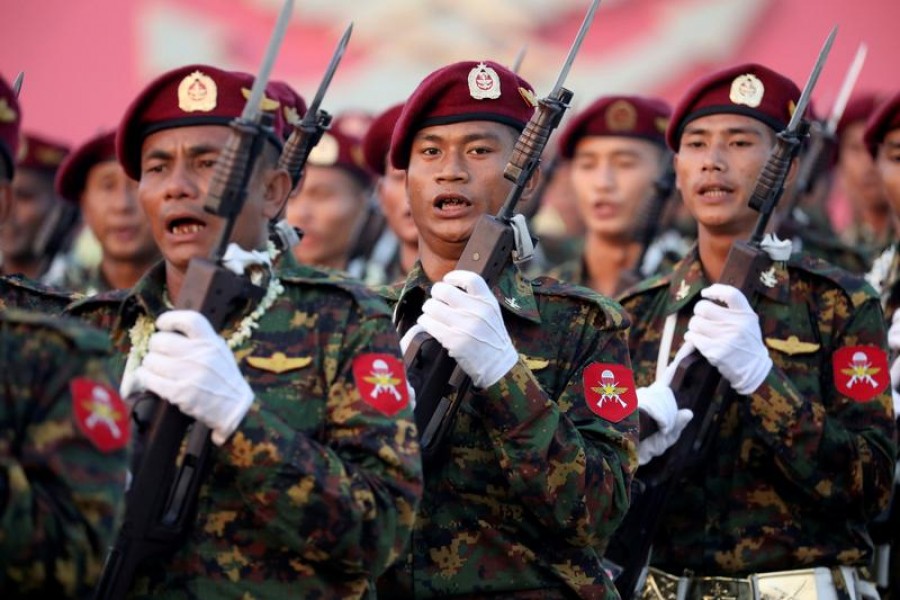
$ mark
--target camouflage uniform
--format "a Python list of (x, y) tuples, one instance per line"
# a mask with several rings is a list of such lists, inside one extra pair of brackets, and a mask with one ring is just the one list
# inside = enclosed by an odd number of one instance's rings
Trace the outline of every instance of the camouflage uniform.
[(83, 396), (79, 390), (106, 386), (107, 394), (113, 394), (106, 361), (110, 350), (105, 334), (70, 320), (17, 310), (0, 310), (0, 524), (0, 593), (3, 598), (87, 598), (97, 579), (120, 513), (127, 465), (127, 412), (118, 397), (117, 443), (110, 447), (94, 440), (94, 427), (102, 428), (104, 423), (90, 420), (96, 406), (90, 396)]
[(110, 291), (114, 289), (108, 282), (100, 269), (99, 265), (72, 265), (65, 273), (58, 287), (61, 289), (84, 295), (93, 295), (104, 292)]
[[(591, 362), (630, 366), (624, 337), (629, 322), (617, 304), (585, 288), (576, 288), (545, 277), (529, 282), (510, 265), (494, 286), (507, 329), (521, 360), (493, 386), (475, 393), (461, 406), (456, 425), (447, 442), (448, 454), (426, 467), (425, 490), (405, 564), (388, 573), (378, 590), (390, 589), (386, 597), (412, 596), (422, 598), (462, 595), (469, 597), (612, 598), (616, 593), (600, 563), (597, 548), (607, 540), (628, 507), (628, 490), (636, 464), (636, 411), (615, 424), (597, 417), (588, 406), (584, 371)], [(414, 322), (432, 286), (418, 262), (403, 285), (392, 288), (388, 300), (398, 305), (396, 317), (403, 331)]]
[[(689, 568), (699, 575), (740, 576), (755, 572), (782, 570), (809, 566), (864, 565), (872, 558), (872, 546), (865, 524), (888, 504), (895, 451), (895, 434), (889, 389), (885, 388), (868, 402), (856, 401), (836, 390), (833, 354), (841, 348), (868, 345), (886, 349), (886, 339), (879, 304), (871, 289), (859, 279), (816, 259), (795, 255), (787, 264), (778, 262), (760, 278), (756, 303), (762, 334), (775, 366), (752, 396), (735, 398), (724, 406), (719, 429), (704, 465), (685, 474), (669, 504), (654, 540), (652, 563), (662, 570), (677, 574)], [(646, 281), (622, 298), (623, 307), (636, 317), (629, 340), (638, 386), (650, 385), (654, 379), (663, 323), (669, 314), (678, 314), (669, 361), (681, 345), (701, 289), (708, 286), (695, 248), (667, 275)]]
[(60, 314), (67, 305), (75, 299), (75, 295), (42, 285), (20, 275), (0, 276), (0, 310), (15, 308), (49, 314)]
[[(235, 350), (235, 358), (257, 398), (230, 441), (212, 449), (211, 469), (200, 491), (199, 510), (188, 538), (171, 559), (148, 567), (137, 588), (153, 597), (165, 591), (167, 597), (202, 598), (343, 598), (365, 596), (373, 579), (401, 554), (410, 532), (421, 487), (421, 470), (416, 432), (408, 405), (390, 416), (370, 406), (361, 393), (353, 368), (373, 352), (399, 360), (399, 344), (384, 303), (362, 286), (306, 266), (298, 266), (288, 252), (282, 257), (277, 274), (286, 290), (262, 317), (251, 338)], [(72, 313), (111, 328), (121, 369), (130, 346), (129, 331), (139, 314), (155, 317), (165, 311), (163, 265), (156, 266), (131, 290), (100, 295), (69, 307)]]

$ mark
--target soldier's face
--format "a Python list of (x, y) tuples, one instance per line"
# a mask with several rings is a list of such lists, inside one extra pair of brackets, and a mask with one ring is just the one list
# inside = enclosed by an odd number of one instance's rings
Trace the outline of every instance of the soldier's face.
[[(205, 125), (167, 129), (148, 135), (143, 142), (141, 156), (141, 175), (138, 192), (139, 201), (150, 222), (154, 238), (168, 264), (180, 271), (185, 271), (190, 258), (209, 256), (225, 224), (221, 219), (206, 212), (203, 206), (217, 160), (228, 138), (230, 130), (227, 126)], [(243, 209), (237, 219), (230, 239), (246, 249), (262, 248), (267, 238), (267, 219), (278, 209), (273, 206), (266, 183), (259, 173), (255, 173), (249, 184)]]
[(587, 230), (596, 235), (625, 242), (632, 240), (640, 221), (640, 216), (645, 213), (654, 194), (654, 184), (662, 169), (663, 150), (652, 142), (633, 138), (609, 136), (588, 136), (577, 143), (571, 165), (571, 176), (578, 203), (579, 210)]
[(418, 231), (412, 218), (406, 187), (406, 171), (397, 169), (388, 163), (384, 177), (380, 177), (377, 187), (378, 197), (388, 225), (393, 232), (403, 243), (410, 244), (418, 243)]
[(860, 208), (864, 208), (872, 210), (883, 209), (887, 203), (878, 169), (864, 142), (863, 137), (865, 126), (864, 122), (850, 124), (843, 132), (840, 139), (840, 153), (837, 168), (840, 180), (848, 199)]
[(345, 268), (359, 222), (364, 213), (367, 197), (367, 190), (347, 172), (341, 168), (307, 165), (303, 182), (298, 192), (289, 198), (285, 216), (290, 224), (300, 228), (304, 233), (299, 244), (294, 249), (295, 256), (300, 263), (341, 269)]
[(57, 202), (64, 202), (56, 196), (53, 186), (53, 176), (32, 169), (18, 168), (12, 182), (12, 209), (5, 225), (0, 231), (0, 253), (18, 260), (38, 260), (42, 258), (34, 254), (33, 244), (42, 226), (47, 220)]
[(486, 213), (495, 214), (502, 205), (512, 185), (502, 175), (518, 136), (512, 128), (498, 123), (485, 121), (472, 121), (424, 128), (413, 139), (407, 176), (407, 188), (412, 216), (419, 231), (420, 249), (424, 247), (446, 257), (458, 257), (480, 216)]
[(697, 221), (700, 229), (712, 234), (730, 236), (743, 235), (752, 229), (759, 215), (747, 205), (759, 174), (768, 158), (775, 141), (775, 134), (768, 126), (757, 120), (743, 115), (716, 114), (697, 118), (685, 127), (675, 159), (676, 184), (688, 209)]
[(89, 170), (81, 197), (80, 204), (85, 222), (97, 238), (105, 258), (126, 262), (133, 261), (145, 263), (158, 253), (149, 222), (138, 202), (137, 194), (138, 183), (129, 178), (116, 160), (108, 160), (96, 164)]
[(900, 129), (894, 129), (887, 134), (878, 151), (877, 163), (883, 182), (885, 190), (895, 213), (900, 216)]

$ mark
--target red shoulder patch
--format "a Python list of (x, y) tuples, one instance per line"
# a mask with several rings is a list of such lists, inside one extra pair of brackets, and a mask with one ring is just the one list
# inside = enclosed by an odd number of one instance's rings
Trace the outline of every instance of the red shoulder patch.
[(884, 391), (890, 383), (890, 374), (887, 355), (880, 347), (868, 345), (866, 346), (853, 346), (840, 348), (833, 353), (833, 367), (834, 381), (837, 391), (849, 397), (858, 402), (868, 402)]
[(587, 404), (594, 413), (608, 421), (615, 423), (622, 420), (634, 412), (637, 407), (637, 399), (633, 377), (632, 370), (622, 365), (601, 363), (592, 363), (585, 368), (583, 374), (583, 384)]
[(117, 392), (105, 385), (87, 378), (75, 378), (70, 383), (74, 419), (80, 431), (100, 450), (107, 453), (118, 450), (126, 446), (130, 438), (130, 411)]
[(389, 354), (368, 353), (356, 357), (353, 361), (352, 368), (354, 379), (362, 400), (377, 410), (391, 417), (409, 404), (409, 396), (405, 374), (405, 368), (401, 360)]

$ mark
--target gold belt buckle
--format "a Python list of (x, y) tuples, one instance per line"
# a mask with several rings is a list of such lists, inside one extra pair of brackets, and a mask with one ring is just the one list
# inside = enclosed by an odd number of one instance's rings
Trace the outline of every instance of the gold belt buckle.
[(677, 600), (677, 589), (680, 578), (654, 568), (650, 566), (647, 577), (641, 596), (641, 600)]
[(719, 577), (697, 577), (692, 580), (688, 596), (690, 600), (754, 600), (753, 588), (750, 579)]
[(753, 577), (759, 600), (817, 600), (818, 594), (815, 572), (812, 568), (801, 570), (758, 574)]

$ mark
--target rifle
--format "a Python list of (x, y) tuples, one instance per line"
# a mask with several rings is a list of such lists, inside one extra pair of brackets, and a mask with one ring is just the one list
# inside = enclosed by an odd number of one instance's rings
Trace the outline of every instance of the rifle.
[[(680, 408), (692, 408), (694, 416), (675, 444), (665, 453), (638, 469), (630, 509), (610, 542), (605, 558), (618, 573), (614, 582), (621, 597), (627, 600), (639, 593), (638, 586), (649, 560), (653, 537), (665, 506), (685, 469), (702, 462), (715, 435), (722, 408), (733, 393), (729, 384), (703, 356), (694, 351), (678, 364), (670, 386)], [(736, 241), (730, 249), (720, 282), (739, 288), (752, 301), (760, 275), (772, 260), (761, 246), (766, 228), (783, 191), (785, 180), (803, 138), (808, 132), (808, 123), (802, 118), (837, 31), (836, 25), (826, 40), (789, 123), (785, 129), (777, 134), (776, 144), (758, 178), (748, 205), (760, 213), (749, 241)], [(642, 439), (657, 431), (656, 423), (641, 413), (640, 434)]]
[[(836, 148), (836, 131), (866, 57), (868, 47), (863, 43), (859, 47), (852, 63), (845, 76), (829, 117), (824, 123), (814, 122), (811, 127), (809, 147), (799, 163), (795, 185), (790, 191), (784, 203), (783, 219), (778, 228), (779, 237), (788, 237), (798, 234), (803, 227), (794, 217), (794, 213), (803, 198), (810, 194), (819, 176), (828, 169)], [(804, 234), (810, 234), (806, 230)]]
[[(210, 448), (210, 430), (184, 414), (176, 407), (150, 393), (144, 393), (130, 399), (138, 411), (142, 406), (152, 412), (142, 458), (126, 496), (125, 516), (113, 546), (109, 550), (95, 595), (96, 600), (125, 598), (136, 572), (147, 559), (164, 555), (174, 550), (187, 534), (194, 516), (198, 494), (208, 464)], [(245, 202), (247, 186), (270, 124), (260, 107), (271, 70), (293, 9), (293, 0), (285, 0), (261, 67), (241, 116), (232, 122), (230, 135), (217, 161), (204, 204), (205, 210), (224, 219), (225, 226), (209, 257), (190, 259), (184, 284), (175, 303), (177, 308), (200, 311), (218, 331), (227, 319), (249, 300), (259, 301), (264, 291), (244, 277), (235, 274), (219, 264), (228, 244), (235, 221)], [(180, 465), (177, 460), (186, 434), (191, 429)]]
[(325, 74), (313, 100), (300, 123), (296, 125), (286, 142), (278, 161), (278, 168), (286, 170), (290, 174), (293, 188), (298, 184), (302, 177), (306, 162), (311, 151), (318, 143), (326, 130), (331, 126), (332, 116), (326, 111), (318, 109), (320, 105), (346, 49), (353, 27), (352, 22), (342, 36), (327, 68)]
[(672, 157), (670, 151), (665, 151), (663, 171), (654, 182), (654, 195), (644, 216), (639, 238), (640, 244), (640, 252), (630, 271), (622, 273), (619, 280), (617, 293), (622, 292), (645, 278), (642, 268), (648, 251), (659, 232), (661, 218), (675, 187), (675, 175)]
[[(491, 286), (510, 260), (524, 259), (523, 246), (531, 241), (526, 230), (522, 216), (512, 214), (527, 184), (540, 164), (540, 157), (551, 133), (558, 125), (573, 95), (563, 84), (580, 46), (592, 22), (594, 13), (601, 0), (593, 0), (552, 91), (547, 97), (541, 99), (536, 110), (518, 139), (503, 175), (514, 184), (497, 216), (481, 215), (455, 268), (476, 272)], [(471, 380), (437, 341), (425, 332), (420, 332), (412, 340), (404, 356), (408, 377), (417, 398), (414, 414), (419, 433), (423, 461), (435, 458), (454, 422), (460, 405), (471, 388)]]

